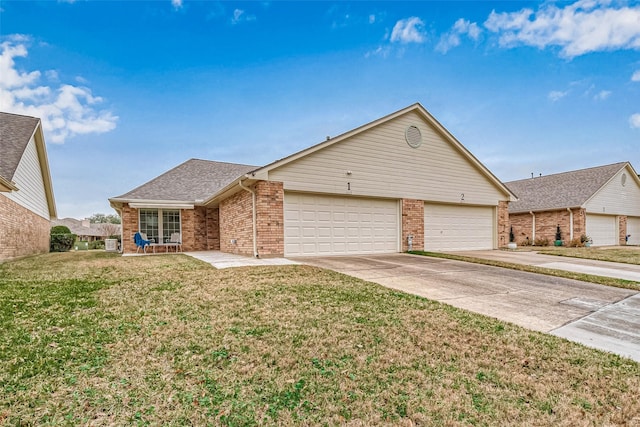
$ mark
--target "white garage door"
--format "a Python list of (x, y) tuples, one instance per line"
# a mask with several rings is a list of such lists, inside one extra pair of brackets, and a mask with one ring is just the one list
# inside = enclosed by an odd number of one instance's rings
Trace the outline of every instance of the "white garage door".
[(394, 200), (371, 199), (290, 193), (285, 193), (284, 202), (285, 256), (328, 255), (383, 253), (398, 252), (398, 202)]
[(474, 250), (493, 249), (494, 245), (494, 207), (485, 207), (429, 204), (425, 204), (425, 250), (440, 251)]
[(591, 237), (593, 242), (593, 246), (618, 245), (618, 236), (617, 217), (610, 215), (601, 215), (587, 214), (586, 219), (586, 227), (587, 235)]
[(640, 245), (640, 217), (627, 217), (627, 234), (630, 236), (627, 242), (628, 245)]

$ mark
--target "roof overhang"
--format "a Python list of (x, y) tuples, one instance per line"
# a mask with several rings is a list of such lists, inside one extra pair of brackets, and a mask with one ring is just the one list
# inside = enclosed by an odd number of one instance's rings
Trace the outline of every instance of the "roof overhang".
[(49, 214), (52, 219), (57, 217), (57, 213), (50, 170), (46, 148), (42, 127), (41, 120), (39, 120), (34, 132), (33, 136), (35, 140), (39, 163), (42, 174), (49, 213)]
[(189, 201), (178, 201), (156, 200), (138, 200), (113, 198), (109, 199), (111, 207), (120, 213), (120, 209), (127, 203), (129, 207), (137, 209), (194, 209), (196, 203)]
[(254, 173), (251, 172), (241, 176), (237, 179), (233, 181), (225, 187), (209, 198), (203, 201), (202, 205), (210, 208), (218, 206), (221, 200), (223, 200), (229, 197), (242, 190), (244, 190), (240, 186), (240, 181), (244, 186), (248, 186), (252, 185), (258, 181), (262, 180), (254, 176)]
[(12, 181), (7, 180), (4, 178), (0, 176), (0, 192), (5, 192), (18, 191), (18, 189)]

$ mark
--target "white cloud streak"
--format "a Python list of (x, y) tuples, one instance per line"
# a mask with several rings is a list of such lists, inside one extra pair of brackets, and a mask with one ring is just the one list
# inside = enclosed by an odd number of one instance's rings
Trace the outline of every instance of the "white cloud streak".
[(233, 13), (233, 16), (231, 20), (232, 24), (236, 25), (242, 22), (249, 22), (257, 20), (255, 15), (247, 14), (244, 10), (240, 9), (235, 9)]
[[(102, 133), (110, 131), (116, 127), (117, 117), (107, 110), (96, 110), (95, 106), (103, 101), (101, 97), (93, 96), (91, 90), (84, 86), (76, 86), (68, 84), (62, 84), (55, 89), (45, 85), (40, 85), (39, 81), (42, 73), (38, 71), (23, 71), (18, 69), (15, 59), (28, 56), (27, 40), (10, 36), (6, 41), (0, 44), (0, 73), (3, 77), (0, 81), (0, 110), (20, 114), (41, 118), (46, 140), (53, 143), (64, 143), (66, 139), (81, 134)], [(49, 70), (44, 73), (50, 81), (58, 79), (58, 74), (53, 70)]]
[(550, 91), (548, 95), (548, 99), (549, 99), (553, 102), (555, 102), (565, 97), (569, 92), (567, 91)]
[(630, 116), (629, 121), (631, 127), (635, 129), (640, 129), (640, 113), (637, 113)]
[(602, 100), (606, 100), (612, 93), (612, 92), (607, 90), (603, 90), (594, 96), (594, 100), (600, 101)]
[(475, 41), (478, 40), (482, 31), (477, 23), (468, 21), (461, 18), (457, 20), (450, 31), (442, 35), (439, 42), (436, 46), (436, 50), (440, 52), (445, 53), (449, 50), (460, 45), (461, 41), (461, 36), (466, 34), (470, 38)]
[(508, 48), (523, 45), (536, 47), (542, 49), (552, 46), (560, 47), (562, 57), (571, 58), (593, 52), (627, 49), (640, 49), (640, 6), (628, 6), (612, 7), (610, 0), (581, 0), (561, 8), (552, 3), (544, 3), (536, 13), (531, 9), (526, 8), (516, 12), (502, 13), (492, 12), (484, 24), (488, 30), (498, 35), (500, 46)]
[(640, 82), (640, 70), (634, 72), (631, 78), (631, 81), (636, 82)]
[(171, 0), (171, 3), (175, 11), (176, 10), (182, 9), (183, 5), (183, 0)]
[(393, 28), (390, 39), (391, 42), (398, 42), (406, 44), (411, 43), (422, 43), (426, 41), (426, 36), (423, 21), (417, 17), (411, 17), (397, 21)]

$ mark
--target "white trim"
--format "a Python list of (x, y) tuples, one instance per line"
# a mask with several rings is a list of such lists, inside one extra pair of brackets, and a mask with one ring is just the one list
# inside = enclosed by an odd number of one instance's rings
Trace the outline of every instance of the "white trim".
[(129, 203), (129, 208), (142, 209), (194, 209), (194, 204), (187, 204), (179, 203), (173, 204), (165, 202), (163, 203)]

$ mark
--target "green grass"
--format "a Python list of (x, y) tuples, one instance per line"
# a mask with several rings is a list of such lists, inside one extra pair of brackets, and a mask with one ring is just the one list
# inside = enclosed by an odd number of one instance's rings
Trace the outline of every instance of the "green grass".
[(404, 294), (340, 274), (306, 266), (262, 267), (218, 270), (183, 255), (125, 258), (96, 251), (47, 255), (0, 264), (0, 425), (215, 425), (238, 426), (265, 425), (586, 425), (629, 425), (640, 412), (640, 365), (632, 361), (411, 295)]
[(588, 248), (556, 248), (542, 249), (537, 252), (543, 254), (581, 258), (623, 263), (640, 265), (640, 247), (627, 247), (623, 249), (618, 248), (596, 247), (590, 247)]
[(627, 280), (561, 270), (547, 268), (529, 265), (471, 257), (462, 255), (443, 253), (439, 252), (417, 251), (409, 251), (410, 254), (427, 256), (461, 261), (480, 264), (500, 267), (515, 270), (541, 274), (558, 277), (583, 281), (615, 287), (636, 290), (640, 290), (640, 284), (636, 282)]

